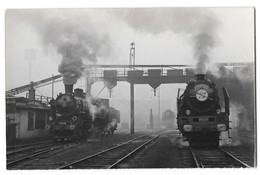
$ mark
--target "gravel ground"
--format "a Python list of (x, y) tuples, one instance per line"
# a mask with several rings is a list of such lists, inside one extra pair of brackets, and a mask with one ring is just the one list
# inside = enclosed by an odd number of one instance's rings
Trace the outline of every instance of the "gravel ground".
[(180, 142), (178, 138), (179, 136), (178, 131), (170, 131), (172, 132), (168, 132), (163, 135), (158, 139), (152, 143), (145, 149), (139, 152), (139, 153), (124, 164), (119, 166), (121, 167), (119, 168), (182, 168), (188, 165), (191, 167), (194, 167), (193, 162), (184, 162), (183, 157), (183, 153), (182, 149), (186, 149), (187, 143)]
[(140, 136), (144, 134), (144, 132), (139, 132), (133, 135), (122, 133), (119, 134), (117, 133), (112, 136), (104, 138), (103, 140), (91, 140), (85, 143), (80, 144), (76, 144), (72, 143), (66, 147), (60, 150), (54, 151), (53, 151), (47, 155), (46, 154), (42, 156), (37, 157), (37, 160), (33, 160), (30, 162), (25, 162), (27, 163), (18, 167), (21, 169), (55, 169), (63, 165), (77, 160), (85, 157), (92, 154), (104, 149), (111, 147), (131, 139)]
[(40, 142), (51, 141), (50, 137), (43, 137), (39, 138), (29, 139), (17, 140), (11, 143), (6, 143), (6, 145), (7, 147), (12, 146), (27, 144), (31, 144)]
[[(237, 136), (236, 134), (233, 138), (233, 143), (232, 141), (230, 145), (223, 146), (223, 147), (231, 152), (241, 156), (243, 157), (245, 161), (247, 161), (246, 163), (253, 167), (256, 167), (257, 160), (256, 159), (257, 152), (256, 141), (252, 133), (245, 132), (243, 133), (239, 133)], [(238, 136), (239, 135), (239, 138)]]

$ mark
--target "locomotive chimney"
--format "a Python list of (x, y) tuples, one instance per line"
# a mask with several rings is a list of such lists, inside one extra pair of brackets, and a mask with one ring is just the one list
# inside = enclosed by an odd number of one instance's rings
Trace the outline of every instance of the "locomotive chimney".
[(195, 75), (197, 79), (198, 80), (204, 80), (205, 74), (197, 74)]
[(78, 88), (74, 90), (74, 95), (77, 97), (82, 97), (83, 99), (84, 95), (83, 89)]
[(73, 90), (73, 84), (64, 84), (65, 88), (65, 93), (68, 94), (72, 94)]

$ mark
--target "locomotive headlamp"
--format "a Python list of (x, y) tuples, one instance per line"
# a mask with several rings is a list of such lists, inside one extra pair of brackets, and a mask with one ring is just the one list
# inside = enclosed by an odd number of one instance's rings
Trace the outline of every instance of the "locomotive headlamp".
[(202, 101), (206, 101), (208, 97), (208, 94), (206, 90), (204, 89), (200, 89), (196, 92), (196, 96), (197, 100)]
[(226, 125), (224, 124), (218, 124), (217, 127), (218, 131), (226, 131)]
[(191, 125), (184, 125), (183, 128), (184, 131), (187, 132), (191, 132), (193, 130), (193, 126)]
[(190, 115), (191, 113), (191, 111), (190, 110), (186, 110), (186, 115)]
[(78, 120), (77, 119), (77, 116), (73, 116), (72, 119), (74, 121)]
[(49, 115), (49, 120), (52, 121), (54, 119), (50, 116)]
[(70, 130), (74, 130), (75, 129), (75, 125), (70, 125), (69, 128)]
[(220, 108), (219, 110), (218, 108), (216, 111), (217, 114), (220, 114), (221, 112)]

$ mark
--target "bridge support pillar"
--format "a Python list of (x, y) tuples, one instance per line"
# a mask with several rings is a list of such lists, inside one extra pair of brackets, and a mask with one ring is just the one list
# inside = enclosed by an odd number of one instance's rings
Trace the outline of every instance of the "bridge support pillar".
[(131, 117), (130, 115), (131, 119), (130, 117), (131, 122), (130, 127), (131, 130), (130, 131), (131, 134), (134, 134), (134, 83), (130, 83), (130, 103)]

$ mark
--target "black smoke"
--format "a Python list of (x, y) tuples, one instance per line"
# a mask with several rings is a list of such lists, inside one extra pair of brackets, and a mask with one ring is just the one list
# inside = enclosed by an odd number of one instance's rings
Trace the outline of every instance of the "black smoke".
[(93, 64), (97, 63), (99, 57), (108, 56), (110, 52), (111, 48), (111, 42), (110, 37), (106, 33), (102, 32), (95, 26), (95, 22), (91, 21), (91, 18), (89, 17), (88, 10), (78, 9), (45, 9), (41, 10), (27, 10), (25, 11), (21, 10), (21, 19), (25, 19), (35, 30), (39, 35), (41, 42), (45, 48), (51, 47), (60, 55), (62, 59), (60, 64), (58, 70), (63, 76), (64, 83), (69, 84), (75, 84), (80, 77), (84, 74), (85, 64)]

